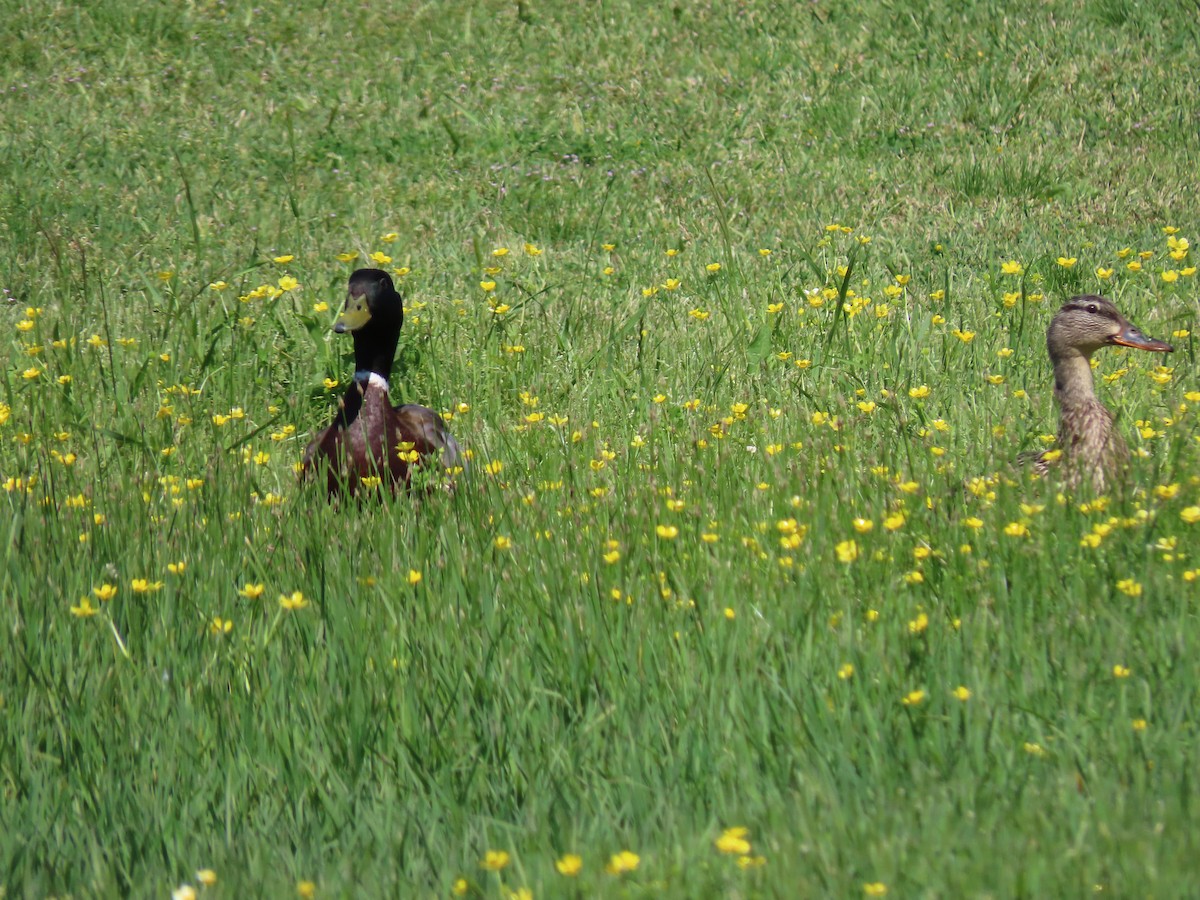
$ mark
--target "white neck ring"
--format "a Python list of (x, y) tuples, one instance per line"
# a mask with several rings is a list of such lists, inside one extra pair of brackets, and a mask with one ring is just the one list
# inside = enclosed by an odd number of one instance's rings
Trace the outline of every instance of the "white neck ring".
[(372, 371), (363, 371), (362, 370), (354, 372), (354, 380), (367, 385), (378, 388), (387, 393), (389, 389), (388, 381), (379, 374)]

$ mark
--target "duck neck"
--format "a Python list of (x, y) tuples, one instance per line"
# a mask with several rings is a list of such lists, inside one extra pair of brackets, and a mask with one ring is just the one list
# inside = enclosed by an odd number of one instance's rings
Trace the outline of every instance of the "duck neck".
[(375, 387), (381, 390), (386, 394), (390, 389), (387, 379), (373, 371), (356, 370), (354, 374), (354, 383), (367, 387)]
[(399, 329), (382, 333), (354, 334), (355, 358), (355, 381), (382, 387), (386, 392), (399, 336)]
[(1073, 348), (1053, 358), (1055, 382), (1054, 395), (1061, 409), (1068, 410), (1083, 407), (1095, 402), (1094, 383), (1089, 356)]

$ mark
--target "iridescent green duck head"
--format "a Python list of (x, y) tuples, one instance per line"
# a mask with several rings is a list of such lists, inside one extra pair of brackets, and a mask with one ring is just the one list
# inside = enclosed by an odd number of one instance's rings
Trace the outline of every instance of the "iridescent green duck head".
[(389, 378), (403, 322), (403, 301), (388, 273), (379, 269), (360, 269), (351, 274), (344, 309), (334, 325), (334, 331), (339, 334), (350, 333), (354, 339), (356, 370), (355, 378), (362, 381), (371, 373), (377, 374), (385, 381)]

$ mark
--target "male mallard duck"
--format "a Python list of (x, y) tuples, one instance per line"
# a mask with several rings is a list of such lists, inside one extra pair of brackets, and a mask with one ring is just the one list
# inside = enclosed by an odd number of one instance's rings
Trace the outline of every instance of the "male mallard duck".
[[(1162, 341), (1146, 337), (1121, 314), (1110, 300), (1097, 295), (1080, 295), (1063, 305), (1051, 322), (1047, 336), (1047, 345), (1055, 376), (1054, 396), (1060, 412), (1058, 445), (1069, 471), (1068, 479), (1074, 483), (1082, 476), (1089, 477), (1097, 491), (1104, 491), (1106, 482), (1116, 478), (1128, 461), (1129, 453), (1126, 443), (1114, 426), (1114, 416), (1095, 396), (1090, 356), (1105, 345), (1115, 345), (1155, 352), (1173, 352), (1173, 347)], [(1039, 471), (1047, 471), (1049, 461), (1043, 453), (1035, 463)]]
[(411, 465), (439, 463), (445, 470), (462, 464), (460, 450), (438, 413), (419, 405), (392, 406), (389, 397), (389, 378), (403, 320), (402, 299), (388, 274), (380, 269), (361, 269), (351, 274), (345, 308), (333, 328), (339, 334), (350, 332), (354, 342), (356, 370), (332, 423), (313, 439), (304, 453), (302, 473), (306, 475), (316, 466), (325, 465), (328, 491), (331, 496), (342, 490), (353, 495), (362, 479), (376, 477), (393, 484), (408, 484)]

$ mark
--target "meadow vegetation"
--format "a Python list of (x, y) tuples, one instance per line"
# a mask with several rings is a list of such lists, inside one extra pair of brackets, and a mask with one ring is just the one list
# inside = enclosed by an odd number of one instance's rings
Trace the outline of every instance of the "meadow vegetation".
[[(891, 2), (320, 3), (12, 0), (0, 25), (0, 268), (7, 360), (0, 377), (0, 530), (0, 895), (21, 896), (652, 896), (1180, 896), (1195, 892), (1200, 486), (1195, 358), (1199, 29), (1194, 12), (1132, 0), (978, 3), (956, 12)], [(367, 264), (393, 271), (407, 304), (392, 398), (440, 409), (472, 461), (454, 493), (334, 505), (296, 481), (296, 462), (352, 373), (349, 340), (329, 333), (349, 272)], [(1052, 447), (1056, 428), (1044, 331), (1056, 306), (1077, 292), (1104, 292), (1142, 329), (1177, 346), (1170, 358), (1109, 349), (1096, 356), (1098, 387), (1134, 450), (1129, 488), (1098, 498), (1021, 469), (1018, 454)]]

